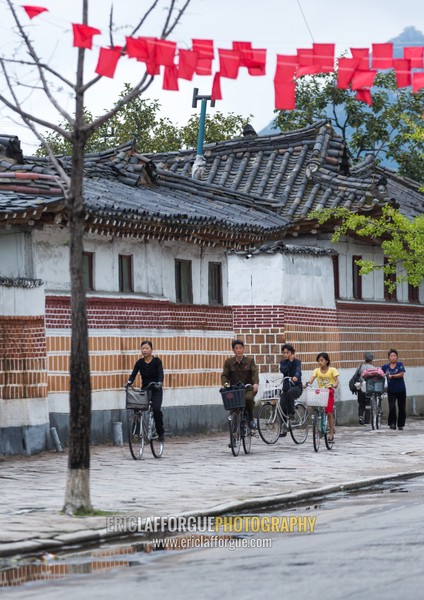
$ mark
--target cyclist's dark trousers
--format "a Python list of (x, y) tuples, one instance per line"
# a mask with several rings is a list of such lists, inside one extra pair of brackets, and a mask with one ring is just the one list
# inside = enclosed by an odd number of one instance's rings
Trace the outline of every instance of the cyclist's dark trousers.
[(160, 436), (164, 434), (163, 415), (161, 410), (162, 400), (163, 394), (162, 389), (153, 389), (151, 398), (154, 418), (157, 434)]
[(365, 393), (363, 391), (359, 390), (358, 391), (358, 416), (364, 418), (364, 422), (369, 425), (370, 419), (370, 410), (366, 411), (365, 409), (366, 405), (370, 406), (370, 399), (366, 397)]
[[(404, 427), (406, 419), (406, 391), (400, 392), (388, 392), (389, 411), (388, 420), (388, 426), (394, 425), (400, 427)], [(398, 415), (396, 408), (396, 399), (398, 404)]]
[(281, 407), (284, 413), (288, 415), (294, 413), (295, 405), (295, 400), (301, 396), (302, 392), (302, 385), (293, 385), (290, 389), (286, 391), (281, 393), (280, 401)]
[(253, 390), (247, 390), (245, 394), (246, 402), (246, 409), (248, 413), (249, 421), (253, 421), (254, 408), (255, 404), (254, 397), (255, 394)]

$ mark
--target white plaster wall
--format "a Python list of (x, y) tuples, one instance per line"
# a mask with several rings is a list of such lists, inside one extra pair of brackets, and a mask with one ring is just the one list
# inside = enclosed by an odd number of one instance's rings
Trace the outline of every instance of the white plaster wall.
[(267, 305), (292, 305), (334, 307), (334, 290), (332, 259), (328, 256), (296, 255), (277, 253), (253, 255), (249, 260), (243, 255), (229, 254), (228, 259), (228, 304)]
[(45, 398), (26, 398), (24, 399), (0, 399), (0, 428), (13, 427), (32, 426), (43, 425), (49, 422), (48, 404)]
[(32, 288), (5, 287), (0, 285), (0, 314), (3, 316), (37, 316), (44, 315), (45, 311), (45, 297), (44, 286)]
[[(226, 284), (228, 278), (226, 253), (224, 249), (206, 249), (189, 243), (161, 242), (150, 240), (145, 242), (134, 239), (109, 238), (90, 235), (84, 241), (85, 251), (94, 253), (94, 294), (119, 294), (119, 254), (133, 254), (133, 267), (134, 293), (149, 297), (165, 298), (175, 302), (175, 259), (192, 260), (193, 303), (208, 304), (208, 262), (218, 262), (222, 263), (223, 294), (224, 304), (227, 298)], [(69, 248), (67, 231), (49, 228), (34, 232), (33, 250), (34, 254), (35, 276), (45, 281), (46, 291), (69, 291)]]

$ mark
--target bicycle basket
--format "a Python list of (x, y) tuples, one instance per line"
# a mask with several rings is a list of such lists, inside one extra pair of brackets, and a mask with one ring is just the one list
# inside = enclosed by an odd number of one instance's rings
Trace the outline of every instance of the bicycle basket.
[(126, 393), (126, 409), (148, 410), (151, 394), (151, 390), (136, 390), (131, 388), (127, 388)]
[(314, 388), (308, 387), (306, 396), (307, 398), (307, 405), (317, 407), (326, 407), (328, 403), (330, 390), (326, 388)]
[(241, 388), (237, 389), (233, 389), (229, 388), (220, 390), (221, 395), (223, 402), (225, 410), (241, 409), (245, 407), (245, 389)]
[(268, 400), (274, 400), (280, 398), (282, 383), (282, 377), (278, 376), (273, 378), (270, 380), (266, 380), (265, 384), (261, 384), (259, 388), (259, 395), (261, 399), (265, 401)]
[(375, 393), (380, 394), (384, 392), (384, 389), (385, 379), (381, 377), (370, 377), (372, 378), (367, 378), (365, 381), (365, 388), (366, 386), (365, 393), (368, 394), (373, 394)]

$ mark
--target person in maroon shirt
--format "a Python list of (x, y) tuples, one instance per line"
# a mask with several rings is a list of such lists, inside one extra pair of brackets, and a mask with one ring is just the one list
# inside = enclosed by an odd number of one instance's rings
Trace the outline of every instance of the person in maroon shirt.
[(151, 388), (151, 400), (156, 429), (159, 441), (164, 441), (164, 435), (163, 414), (161, 410), (163, 392), (162, 388), (164, 379), (164, 374), (162, 362), (158, 357), (152, 355), (153, 347), (151, 341), (145, 340), (141, 342), (141, 351), (143, 358), (139, 359), (135, 364), (132, 372), (128, 380), (127, 385), (131, 385), (135, 379), (138, 373), (140, 373), (142, 385), (142, 389), (147, 387), (151, 383), (158, 383), (156, 387)]

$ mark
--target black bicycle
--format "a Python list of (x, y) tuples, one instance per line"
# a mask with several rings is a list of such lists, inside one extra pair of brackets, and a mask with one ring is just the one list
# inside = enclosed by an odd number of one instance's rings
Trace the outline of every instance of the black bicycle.
[(220, 391), (224, 406), (226, 410), (230, 411), (228, 418), (230, 441), (229, 445), (234, 456), (239, 456), (241, 444), (246, 455), (250, 453), (252, 437), (254, 433), (251, 429), (248, 414), (245, 407), (246, 403), (245, 395), (247, 390), (252, 388), (252, 385), (248, 384), (244, 386), (242, 383), (235, 386), (221, 388)]
[(130, 452), (134, 460), (140, 460), (143, 455), (145, 443), (149, 443), (152, 453), (155, 458), (162, 458), (164, 447), (163, 441), (160, 441), (156, 430), (152, 405), (151, 402), (152, 389), (157, 388), (158, 384), (153, 382), (144, 388), (137, 390), (131, 386), (126, 386), (126, 408), (133, 411), (128, 416), (128, 432)]
[(382, 404), (382, 395), (384, 391), (385, 378), (380, 376), (364, 377), (365, 371), (363, 375), (365, 384), (365, 394), (367, 403), (366, 406), (366, 411), (369, 411), (370, 415), (370, 421), (372, 429), (376, 430), (380, 429), (383, 415)]

